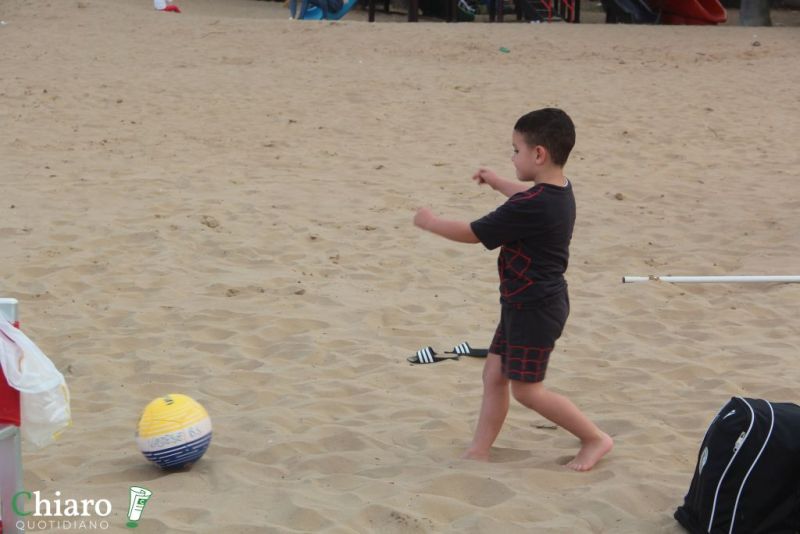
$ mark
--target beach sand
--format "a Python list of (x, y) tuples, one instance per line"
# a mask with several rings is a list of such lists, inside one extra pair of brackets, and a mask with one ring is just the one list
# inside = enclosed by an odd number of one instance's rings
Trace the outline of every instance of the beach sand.
[[(339, 23), (292, 23), (278, 2), (182, 1), (180, 15), (153, 12), (151, 2), (8, 0), (0, 8), (0, 162), (0, 244), (3, 254), (0, 296), (19, 298), (22, 326), (64, 373), (72, 393), (73, 425), (56, 444), (40, 451), (24, 448), (25, 488), (48, 498), (107, 499), (114, 505), (107, 532), (125, 532), (129, 485), (154, 491), (136, 531), (146, 533), (382, 532), (681, 533), (671, 515), (688, 488), (702, 435), (719, 408), (733, 395), (797, 402), (800, 285), (621, 285), (622, 274), (798, 274), (800, 88), (800, 35), (795, 27), (662, 27), (548, 24), (367, 23), (361, 10)], [(578, 451), (576, 438), (514, 404), (488, 464), (458, 460), (471, 437), (480, 400), (482, 360), (472, 358), (414, 367), (405, 358), (424, 345), (447, 351), (460, 341), (487, 347), (498, 319), (496, 252), (444, 241), (411, 226), (416, 207), (426, 205), (447, 218), (474, 220), (504, 200), (469, 179), (480, 164), (511, 176), (511, 127), (521, 114), (544, 105), (563, 107), (577, 124), (577, 143), (566, 169), (576, 191), (578, 215), (568, 273), (573, 311), (552, 359), (546, 384), (570, 398), (616, 440), (616, 449), (589, 473), (574, 473), (562, 466)], [(150, 465), (136, 449), (134, 433), (142, 409), (152, 398), (172, 392), (188, 394), (207, 407), (215, 433), (207, 455), (189, 471), (167, 474)]]

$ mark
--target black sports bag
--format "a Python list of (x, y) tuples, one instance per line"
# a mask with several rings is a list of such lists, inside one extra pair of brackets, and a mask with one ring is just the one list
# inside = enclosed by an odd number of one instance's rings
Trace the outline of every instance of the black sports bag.
[(711, 423), (700, 448), (696, 470), (683, 505), (675, 511), (674, 518), (692, 534), (706, 533), (745, 534), (795, 534), (800, 532), (800, 406), (789, 403), (772, 403), (764, 400), (734, 397), (722, 409)]

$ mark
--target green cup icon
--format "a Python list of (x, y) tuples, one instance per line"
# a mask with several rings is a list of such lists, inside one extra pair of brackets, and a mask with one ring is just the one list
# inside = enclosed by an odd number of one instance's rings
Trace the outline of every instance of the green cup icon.
[(130, 486), (130, 499), (128, 515), (128, 521), (125, 525), (129, 528), (136, 528), (143, 512), (145, 505), (152, 495), (151, 491), (145, 488), (134, 486)]

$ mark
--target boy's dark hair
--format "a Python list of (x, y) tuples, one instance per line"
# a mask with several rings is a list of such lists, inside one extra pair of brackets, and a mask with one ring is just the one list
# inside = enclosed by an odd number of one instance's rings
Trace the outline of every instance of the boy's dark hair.
[(513, 129), (523, 135), (526, 144), (530, 147), (540, 145), (547, 149), (554, 164), (563, 167), (566, 163), (569, 155), (575, 143), (575, 127), (569, 116), (562, 110), (555, 108), (545, 108), (530, 112), (520, 117)]

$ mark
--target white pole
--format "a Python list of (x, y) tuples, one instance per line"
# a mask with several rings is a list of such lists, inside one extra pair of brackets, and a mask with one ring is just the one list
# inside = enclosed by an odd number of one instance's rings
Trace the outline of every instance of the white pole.
[(656, 281), (675, 283), (800, 283), (800, 276), (766, 275), (753, 276), (749, 275), (703, 276), (667, 276), (652, 275), (648, 276), (623, 276), (622, 283), (630, 283)]

